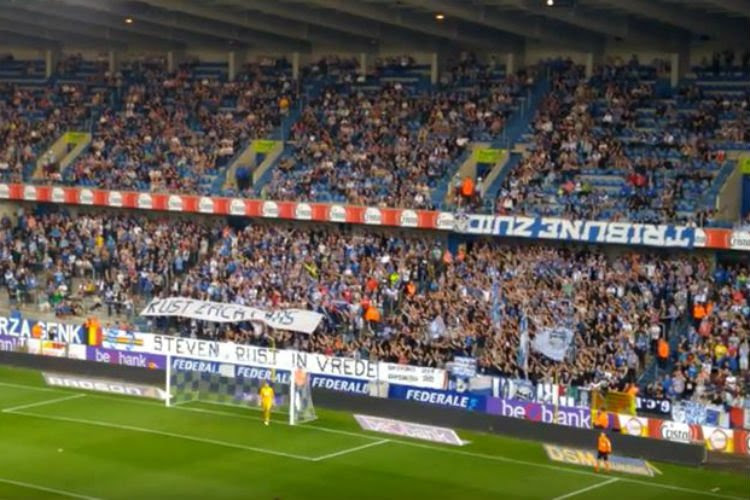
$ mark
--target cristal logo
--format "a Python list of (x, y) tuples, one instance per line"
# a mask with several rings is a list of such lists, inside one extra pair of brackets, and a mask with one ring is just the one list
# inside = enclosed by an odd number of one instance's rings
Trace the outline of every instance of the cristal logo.
[(400, 225), (403, 227), (417, 227), (418, 223), (418, 217), (416, 212), (412, 210), (405, 210), (401, 212), (400, 219)]
[(302, 220), (312, 220), (312, 209), (310, 205), (306, 203), (298, 203), (295, 208), (295, 218)]
[(208, 197), (201, 197), (199, 201), (199, 207), (198, 205), (199, 212), (204, 213), (213, 213), (214, 209), (214, 203), (212, 199)]
[(448, 230), (453, 230), (455, 225), (455, 219), (452, 213), (446, 212), (442, 212), (438, 214), (436, 221), (436, 225), (439, 229)]
[(233, 215), (245, 215), (245, 210), (246, 206), (244, 201), (240, 199), (233, 198), (230, 203), (229, 211)]
[(466, 232), (468, 227), (468, 217), (465, 215), (459, 215), (459, 217), (455, 218), (453, 226), (453, 230), (460, 232)]
[(277, 203), (272, 201), (267, 201), (263, 203), (261, 211), (263, 217), (275, 218), (279, 216), (279, 208)]
[(723, 431), (717, 429), (709, 436), (709, 440), (712, 449), (720, 451), (726, 450), (728, 439), (726, 435)]
[(346, 222), (346, 212), (345, 208), (340, 205), (331, 205), (329, 208), (329, 220), (333, 222)]
[(374, 207), (368, 207), (364, 213), (364, 222), (367, 224), (379, 225), (382, 221), (382, 214), (380, 210)]
[(706, 232), (699, 228), (695, 230), (694, 237), (694, 245), (700, 247), (704, 247), (707, 241)]
[(118, 191), (113, 191), (109, 193), (108, 198), (108, 204), (111, 206), (117, 207), (121, 207), (123, 202), (122, 198), (122, 194)]
[(8, 185), (6, 184), (0, 184), (0, 198), (6, 198), (6, 199), (10, 197), (10, 190)]
[(182, 197), (175, 195), (170, 195), (167, 202), (167, 207), (169, 211), (183, 211), (183, 204)]
[(750, 233), (738, 232), (733, 232), (730, 241), (730, 248), (750, 248)]
[(51, 201), (55, 203), (63, 203), (65, 200), (65, 193), (63, 189), (59, 187), (56, 187), (52, 189), (51, 194)]
[(26, 200), (36, 200), (36, 188), (33, 186), (25, 186), (24, 189), (23, 194), (23, 198)]
[(79, 192), (79, 203), (86, 205), (92, 205), (94, 201), (94, 196), (92, 191), (88, 189), (81, 189)]
[(625, 427), (627, 431), (627, 433), (631, 435), (638, 436), (642, 435), (643, 426), (641, 422), (636, 418), (630, 418), (626, 423)]
[(152, 197), (146, 193), (142, 193), (138, 195), (137, 204), (138, 208), (145, 209), (151, 209), (152, 207)]
[(675, 441), (688, 443), (692, 441), (692, 436), (689, 428), (682, 428), (676, 427), (670, 422), (665, 422), (661, 428), (661, 434), (663, 438), (671, 441)]

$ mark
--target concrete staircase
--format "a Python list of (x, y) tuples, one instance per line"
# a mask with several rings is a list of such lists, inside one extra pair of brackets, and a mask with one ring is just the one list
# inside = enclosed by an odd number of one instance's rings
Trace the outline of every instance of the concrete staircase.
[(55, 158), (59, 158), (60, 171), (63, 172), (68, 168), (82, 152), (88, 148), (92, 140), (92, 134), (88, 132), (84, 132), (68, 131), (55, 141), (41, 157), (37, 160), (33, 174), (31, 176), (32, 180), (38, 180), (43, 178), (43, 167), (50, 154)]
[(485, 181), (484, 190), (484, 203), (485, 207), (488, 211), (493, 212), (496, 198), (503, 183), (508, 174), (518, 166), (522, 158), (522, 154), (518, 152), (514, 151), (505, 156), (505, 161), (500, 164), (496, 173), (492, 172), (492, 178), (488, 177)]
[[(284, 150), (284, 142), (275, 140), (253, 140), (245, 149), (232, 163), (226, 172), (224, 183), (224, 189), (236, 191), (237, 189), (235, 173), (239, 166), (244, 166), (249, 167), (252, 171), (252, 179), (254, 187), (263, 176), (273, 166)], [(258, 154), (266, 155), (258, 162)]]
[(717, 219), (726, 223), (726, 225), (730, 225), (739, 219), (741, 214), (742, 198), (742, 184), (741, 157), (744, 156), (742, 152), (734, 151), (727, 151), (727, 164), (720, 171), (712, 183), (710, 191), (716, 191), (715, 206)]
[[(473, 143), (471, 146), (471, 152), (450, 180), (448, 187), (452, 186), (468, 176), (474, 179), (478, 179), (478, 165), (481, 159), (479, 152), (483, 150), (492, 150), (490, 143)], [(491, 168), (489, 173), (483, 180), (481, 185), (482, 193), (488, 187), (499, 174), (503, 166), (506, 162), (509, 156), (507, 150), (498, 150), (499, 153)], [(444, 207), (449, 208), (453, 202), (449, 189), (443, 195), (442, 203)]]

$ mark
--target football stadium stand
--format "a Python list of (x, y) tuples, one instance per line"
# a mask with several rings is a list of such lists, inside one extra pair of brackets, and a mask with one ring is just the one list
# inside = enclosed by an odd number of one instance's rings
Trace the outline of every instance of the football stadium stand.
[[(561, 401), (627, 393), (636, 419), (635, 396), (669, 406), (684, 424), (750, 431), (750, 54), (749, 0), (538, 0), (227, 1), (169, 0), (115, 1), (43, 0), (0, 5), (0, 351), (10, 320), (71, 323), (86, 331), (85, 348), (101, 348), (105, 332), (174, 336), (180, 339), (282, 350), (443, 373), (445, 383), (430, 390), (531, 400), (552, 386), (555, 418)], [(286, 330), (269, 321), (210, 321), (202, 317), (143, 315), (150, 301), (177, 297), (257, 308), (269, 316), (299, 309), (323, 318), (311, 332)], [(698, 441), (713, 451), (720, 445), (688, 428), (685, 443)], [(62, 344), (66, 339), (37, 329), (20, 335)], [(750, 440), (732, 444), (731, 453), (750, 453)], [(363, 393), (389, 392), (373, 382)], [(458, 363), (470, 365), (470, 376), (459, 375)]]

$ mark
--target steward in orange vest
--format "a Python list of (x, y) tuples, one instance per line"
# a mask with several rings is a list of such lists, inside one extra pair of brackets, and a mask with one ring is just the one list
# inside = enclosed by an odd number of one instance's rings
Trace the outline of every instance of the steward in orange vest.
[(606, 409), (602, 407), (598, 412), (594, 424), (595, 428), (598, 428), (604, 430), (609, 427), (609, 420), (608, 415)]
[(609, 456), (612, 450), (611, 443), (607, 436), (604, 432), (601, 432), (598, 438), (597, 449), (598, 453), (597, 456), (597, 460), (595, 463), (595, 471), (598, 472), (599, 470), (599, 461), (604, 461), (606, 470), (609, 471), (610, 469)]

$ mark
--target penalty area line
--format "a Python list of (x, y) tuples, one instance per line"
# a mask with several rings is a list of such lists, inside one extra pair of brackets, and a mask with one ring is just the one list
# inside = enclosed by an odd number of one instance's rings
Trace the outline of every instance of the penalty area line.
[(5, 387), (22, 389), (27, 391), (30, 390), (41, 392), (51, 392), (60, 393), (71, 392), (70, 390), (47, 387), (43, 387), (31, 385), (11, 383), (7, 382), (0, 382), (0, 386)]
[(53, 415), (49, 415), (20, 411), (6, 411), (6, 413), (50, 420), (88, 425), (156, 435), (213, 445), (271, 455), (305, 461), (315, 461), (310, 457), (282, 452), (263, 448), (248, 446), (241, 444), (182, 434), (141, 427), (113, 423), (94, 420), (83, 419)]
[[(569, 467), (564, 467), (546, 463), (533, 462), (511, 458), (499, 455), (476, 452), (449, 447), (391, 438), (388, 442), (415, 448), (419, 448), (468, 457), (518, 465), (576, 475), (601, 478), (601, 475), (592, 471), (580, 470)], [(647, 481), (624, 477), (618, 477), (621, 482), (641, 485), (659, 489), (730, 500), (746, 500), (746, 498), (672, 485), (665, 483)], [(192, 405), (180, 405), (171, 409), (251, 420), (262, 420), (259, 417), (232, 412), (193, 407)], [(377, 440), (380, 436), (319, 426), (313, 423), (313, 425), (297, 426), (301, 429), (312, 429), (323, 432)], [(149, 405), (155, 407), (164, 407), (163, 403), (147, 401), (141, 401), (134, 398), (123, 398), (96, 394), (92, 394), (91, 397), (102, 399), (116, 400), (129, 404)], [(305, 460), (312, 461), (314, 460), (306, 456)], [(282, 426), (290, 423), (281, 421)], [(214, 402), (200, 402), (214, 405)]]
[(5, 478), (0, 478), (0, 483), (2, 483), (16, 486), (33, 490), (56, 494), (56, 495), (84, 500), (102, 500), (97, 497), (88, 496), (64, 490), (57, 489), (36, 484), (13, 480)]
[(561, 496), (556, 497), (552, 500), (561, 500), (573, 497), (580, 494), (600, 488), (618, 481), (620, 478), (611, 478), (611, 479), (577, 490)]
[(2, 412), (5, 413), (12, 413), (16, 412), (20, 410), (48, 405), (52, 404), (81, 398), (86, 396), (86, 394), (80, 393), (67, 396), (32, 403), (3, 409)]
[[(498, 455), (471, 451), (392, 438), (389, 442), (411, 447), (425, 449), (484, 460), (515, 464), (539, 469), (543, 469), (582, 476), (601, 477), (601, 475), (590, 471), (582, 470), (545, 463), (526, 461)], [(716, 498), (732, 500), (747, 500), (746, 498), (709, 491), (683, 487), (671, 484), (653, 481), (650, 482), (633, 478), (619, 477), (620, 482), (641, 485), (658, 489)], [(298, 428), (313, 429), (323, 432), (375, 439), (379, 439), (376, 435), (325, 427), (313, 423)], [(139, 400), (135, 398), (118, 397), (86, 393), (91, 398), (114, 400), (129, 404), (139, 404), (165, 408), (164, 403)], [(192, 407), (191, 405), (172, 407), (179, 410), (213, 414), (255, 420), (260, 418), (247, 415), (242, 415), (232, 412), (218, 411)], [(0, 382), (0, 386), (19, 388), (48, 392), (64, 393), (68, 391), (31, 385)], [(313, 461), (311, 457), (297, 457), (302, 460)], [(285, 425), (290, 425), (286, 422), (279, 422)]]
[(317, 457), (312, 460), (316, 462), (333, 458), (370, 448), (391, 442), (387, 439), (383, 439), (378, 441), (372, 442), (359, 446), (328, 454)]

